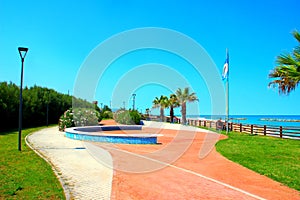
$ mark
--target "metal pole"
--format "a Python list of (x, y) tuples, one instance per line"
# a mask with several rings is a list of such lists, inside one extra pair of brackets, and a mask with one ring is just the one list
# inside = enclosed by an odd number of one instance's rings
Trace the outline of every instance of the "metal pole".
[(135, 110), (135, 98), (136, 94), (133, 94), (133, 110)]
[(21, 151), (21, 140), (22, 124), (22, 106), (23, 102), (22, 93), (23, 77), (23, 72), (24, 58), (21, 58), (22, 65), (21, 68), (21, 76), (20, 91), (19, 107), (19, 127), (18, 142), (18, 150)]
[(227, 47), (226, 50), (226, 57), (228, 66), (228, 70), (227, 74), (228, 72), (226, 83), (226, 116), (227, 120), (226, 118), (227, 123), (226, 128), (226, 132), (228, 135), (229, 129), (229, 55)]
[(48, 118), (49, 108), (49, 104), (47, 102), (47, 128), (49, 123), (48, 122)]
[(46, 124), (48, 128), (49, 123), (48, 119), (49, 113), (49, 90), (48, 92), (48, 96), (47, 99), (48, 97), (47, 102), (47, 119)]
[(226, 132), (228, 135), (229, 129), (229, 86), (228, 79), (227, 77), (226, 86)]

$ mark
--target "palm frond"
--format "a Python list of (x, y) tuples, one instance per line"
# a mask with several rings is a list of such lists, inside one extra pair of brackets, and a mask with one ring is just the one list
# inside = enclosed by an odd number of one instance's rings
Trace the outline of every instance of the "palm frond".
[(300, 33), (296, 30), (294, 31), (292, 32), (294, 33), (292, 33), (296, 40), (300, 43)]
[[(291, 54), (282, 54), (278, 56), (276, 61), (278, 65), (269, 74), (269, 78), (273, 79), (268, 85), (273, 88), (278, 87), (280, 95), (281, 94), (288, 94), (295, 89), (298, 85), (300, 81), (300, 46), (296, 46)], [(294, 30), (293, 34), (299, 43), (300, 41), (300, 33)]]

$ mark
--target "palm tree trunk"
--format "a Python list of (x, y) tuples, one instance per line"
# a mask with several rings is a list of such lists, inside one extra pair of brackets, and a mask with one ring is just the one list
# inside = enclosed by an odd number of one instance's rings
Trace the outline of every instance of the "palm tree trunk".
[(164, 108), (162, 107), (160, 107), (160, 117), (162, 122), (164, 122)]
[(170, 107), (170, 122), (173, 123), (174, 117), (174, 109), (172, 105)]
[(182, 103), (181, 107), (182, 107), (181, 111), (182, 117), (182, 124), (185, 125), (186, 123), (186, 102)]

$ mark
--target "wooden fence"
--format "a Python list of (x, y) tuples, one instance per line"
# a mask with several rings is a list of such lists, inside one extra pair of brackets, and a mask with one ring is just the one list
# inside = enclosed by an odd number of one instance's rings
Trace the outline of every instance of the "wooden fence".
[[(257, 125), (239, 124), (233, 123), (229, 123), (229, 129), (230, 131), (241, 132), (251, 134), (256, 134), (261, 135), (278, 137), (283, 138), (300, 139), (300, 127), (289, 127), (277, 126)], [(220, 129), (220, 124), (218, 124), (218, 121), (212, 120), (200, 120), (188, 119), (186, 124), (193, 126), (198, 126), (217, 129)], [(227, 125), (223, 122), (221, 125), (221, 129), (225, 130)]]

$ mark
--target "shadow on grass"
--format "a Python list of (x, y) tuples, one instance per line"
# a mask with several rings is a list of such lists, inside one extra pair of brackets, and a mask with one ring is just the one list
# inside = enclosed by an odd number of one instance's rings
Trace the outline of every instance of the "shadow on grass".
[(9, 129), (5, 130), (1, 130), (0, 132), (0, 135), (4, 135), (17, 134), (18, 133), (18, 129)]

